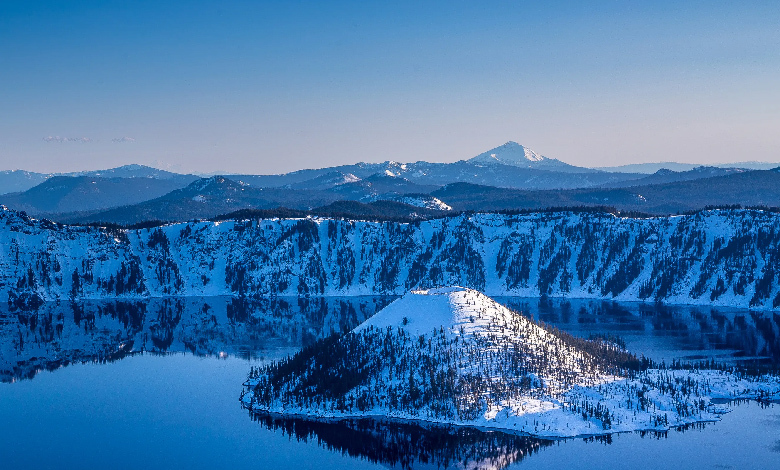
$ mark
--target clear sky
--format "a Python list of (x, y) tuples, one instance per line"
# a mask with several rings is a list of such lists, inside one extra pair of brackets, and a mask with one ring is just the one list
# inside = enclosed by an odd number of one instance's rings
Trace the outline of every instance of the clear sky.
[(483, 1), (411, 2), (111, 1), (0, 1), (0, 169), (60, 171), (106, 168), (135, 162), (179, 171), (273, 173), (362, 161), (453, 161), (468, 158), (512, 139), (541, 153), (579, 166), (601, 166), (650, 161), (709, 163), (752, 160), (780, 162), (780, 4), (777, 0), (762, 2), (681, 1), (493, 2)]

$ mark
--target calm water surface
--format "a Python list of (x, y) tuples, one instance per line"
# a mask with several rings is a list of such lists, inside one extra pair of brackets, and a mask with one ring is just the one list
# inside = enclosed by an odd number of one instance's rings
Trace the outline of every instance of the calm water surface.
[[(780, 406), (762, 407), (751, 401), (736, 406), (721, 422), (663, 435), (634, 433), (615, 435), (610, 439), (553, 441), (459, 429), (444, 431), (363, 421), (328, 424), (291, 420), (252, 419), (238, 404), (238, 392), (249, 368), (286, 355), (324, 335), (353, 327), (392, 299), (375, 298), (311, 300), (284, 299), (251, 304), (214, 298), (125, 303), (108, 303), (48, 305), (36, 312), (0, 312), (0, 447), (3, 469), (150, 468), (374, 468), (378, 467), (561, 468), (780, 468)], [(713, 357), (736, 361), (746, 358), (778, 362), (780, 318), (777, 314), (593, 302), (541, 302), (524, 299), (500, 299), (521, 311), (584, 337), (596, 333), (619, 333), (632, 349), (658, 359)]]

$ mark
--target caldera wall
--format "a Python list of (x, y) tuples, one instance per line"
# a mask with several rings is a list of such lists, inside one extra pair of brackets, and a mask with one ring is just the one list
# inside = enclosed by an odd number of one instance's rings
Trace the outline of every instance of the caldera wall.
[(560, 212), (519, 215), (486, 214), (466, 215), (412, 223), (367, 222), (325, 219), (192, 222), (139, 230), (116, 230), (58, 225), (33, 219), (6, 209), (0, 213), (0, 296), (21, 307), (40, 300), (63, 300), (80, 298), (235, 295), (255, 296), (292, 295), (399, 295), (413, 288), (460, 284), (494, 295), (538, 296), (542, 295), (774, 309), (780, 307), (780, 214), (754, 210), (716, 210), (683, 216), (643, 219), (621, 218), (608, 214)]

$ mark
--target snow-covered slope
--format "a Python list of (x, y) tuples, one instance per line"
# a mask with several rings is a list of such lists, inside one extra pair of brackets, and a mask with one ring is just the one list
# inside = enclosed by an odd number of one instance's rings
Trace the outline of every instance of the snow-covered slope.
[(531, 163), (547, 160), (547, 158), (538, 154), (532, 150), (521, 145), (516, 142), (510, 141), (500, 146), (492, 149), (468, 160), (475, 163), (500, 163), (517, 166), (525, 166)]
[(513, 141), (509, 141), (502, 145), (487, 151), (466, 161), (475, 164), (499, 164), (517, 167), (570, 172), (586, 172), (589, 170), (579, 167), (575, 167), (559, 160), (546, 157), (539, 154), (529, 148), (523, 146)]
[(29, 218), (12, 210), (1, 210), (0, 215), (0, 298), (20, 307), (33, 301), (78, 298), (238, 295), (400, 295), (411, 289), (459, 284), (495, 295), (579, 297), (776, 309), (780, 306), (780, 214), (757, 210), (714, 210), (683, 216), (643, 219), (623, 218), (601, 213), (468, 214), (411, 223), (370, 222), (316, 218), (181, 223), (140, 230), (102, 229), (59, 225)]
[(410, 194), (408, 195), (400, 196), (395, 198), (396, 201), (411, 205), (417, 207), (421, 207), (434, 210), (447, 211), (452, 210), (452, 207), (435, 197), (428, 195), (421, 194), (419, 195)]
[[(559, 391), (576, 382), (589, 383), (605, 371), (605, 366), (591, 356), (579, 350), (522, 316), (475, 290), (456, 286), (412, 291), (388, 306), (356, 328), (354, 332), (400, 330), (413, 339), (439, 331), (446, 339), (473, 342), (488, 349), (498, 348), (520, 340), (517, 346), (521, 349), (525, 367), (531, 369), (548, 389)], [(473, 373), (484, 372), (472, 361), (464, 361), (460, 373)], [(490, 376), (501, 375), (501, 368), (487, 371)]]
[(771, 399), (780, 397), (780, 377), (744, 377), (718, 371), (647, 369), (647, 364), (611, 343), (583, 340), (552, 329), (542, 327), (476, 291), (458, 287), (409, 292), (346, 335), (319, 342), (292, 357), (259, 370), (250, 377), (242, 402), (255, 412), (302, 415), (320, 419), (367, 416), (506, 429), (543, 436), (569, 436), (649, 429), (659, 430), (696, 422), (715, 420), (722, 409), (712, 404), (711, 398), (754, 398)]

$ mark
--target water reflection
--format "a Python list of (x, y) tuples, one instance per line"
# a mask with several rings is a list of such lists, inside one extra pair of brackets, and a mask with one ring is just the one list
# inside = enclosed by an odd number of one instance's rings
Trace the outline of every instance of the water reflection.
[(316, 298), (282, 298), (253, 300), (219, 297), (206, 298), (169, 298), (138, 301), (90, 301), (74, 303), (47, 303), (32, 311), (0, 310), (0, 381), (7, 382), (34, 377), (40, 370), (53, 370), (75, 362), (105, 362), (117, 360), (140, 351), (161, 352), (187, 351), (194, 354), (223, 357), (227, 355), (254, 358), (279, 350), (294, 351), (330, 333), (352, 329), (392, 300), (386, 297)]
[(497, 432), (484, 432), (474, 429), (458, 427), (438, 427), (429, 429), (419, 425), (384, 422), (370, 419), (358, 419), (329, 422), (312, 421), (257, 414), (249, 415), (271, 431), (280, 431), (303, 442), (316, 441), (320, 445), (330, 450), (365, 459), (371, 462), (404, 469), (427, 468), (502, 469), (531, 455), (539, 450), (557, 442)]
[(688, 359), (692, 360), (714, 358), (723, 361), (756, 360), (780, 364), (780, 314), (772, 311), (753, 311), (695, 306), (670, 306), (654, 304), (558, 299), (533, 299), (508, 297), (496, 299), (501, 302), (536, 319), (549, 323), (574, 334), (585, 337), (598, 333), (613, 333), (625, 340), (629, 349), (657, 360)]
[[(74, 303), (46, 303), (31, 311), (12, 310), (12, 306), (0, 304), (0, 381), (5, 382), (34, 377), (39, 370), (53, 370), (73, 362), (117, 360), (139, 351), (165, 352), (185, 351), (200, 355), (254, 358), (290, 353), (330, 333), (351, 329), (392, 301), (393, 297), (283, 298), (252, 300), (222, 297), (205, 298), (171, 298), (130, 301), (89, 301)], [(650, 304), (568, 300), (513, 298), (497, 299), (521, 312), (583, 337), (598, 333), (616, 334), (625, 340), (629, 349), (657, 360), (715, 358), (722, 360), (744, 360), (757, 358), (766, 362), (780, 363), (780, 315), (776, 312), (757, 312), (699, 307), (674, 307)]]
[[(47, 304), (33, 311), (14, 311), (0, 303), (0, 380), (5, 382), (34, 377), (38, 371), (78, 362), (115, 361), (142, 351), (153, 352), (187, 351), (177, 355), (140, 355), (109, 368), (82, 367), (19, 384), (1, 386), (0, 409), (4, 445), (0, 450), (12, 462), (9, 468), (44, 468), (40, 461), (50, 462), (49, 468), (100, 468), (116, 464), (116, 455), (124, 451), (128, 435), (172, 460), (155, 462), (153, 468), (170, 468), (174, 462), (193, 468), (211, 468), (216, 466), (298, 468), (323, 456), (321, 447), (396, 468), (502, 468), (522, 460), (522, 468), (671, 468), (683, 461), (692, 468), (712, 468), (716, 464), (742, 468), (775, 468), (780, 449), (780, 414), (761, 409), (755, 402), (740, 405), (720, 423), (691, 426), (688, 432), (626, 434), (586, 440), (551, 441), (470, 429), (430, 429), (368, 421), (324, 423), (256, 416), (262, 427), (247, 419), (236, 400), (248, 362), (237, 360), (200, 360), (191, 355), (274, 358), (286, 355), (330, 333), (353, 328), (393, 299), (379, 298), (279, 298), (253, 302), (229, 298), (201, 298)], [(581, 336), (608, 332), (624, 337), (630, 349), (660, 359), (717, 355), (735, 359), (760, 356), (780, 362), (779, 313), (602, 302), (516, 299), (499, 299), (519, 310)], [(123, 468), (150, 467), (146, 453), (135, 453), (119, 464)], [(138, 405), (130, 408), (115, 399), (118, 394), (130, 394)], [(52, 449), (39, 450), (40, 435), (52, 435)], [(84, 436), (102, 428), (100, 448)], [(278, 439), (276, 432), (289, 434), (294, 440)], [(320, 445), (298, 446), (296, 439)], [(355, 460), (354, 467), (363, 468), (368, 463)]]
[[(780, 316), (776, 313), (690, 307), (675, 307), (641, 304), (622, 304), (610, 302), (562, 301), (510, 298), (501, 298), (496, 299), (523, 313), (583, 337), (598, 333), (616, 334), (625, 339), (629, 348), (659, 360), (717, 358), (721, 360), (741, 361), (748, 359), (780, 364)], [(325, 448), (393, 467), (412, 468), (504, 468), (552, 444), (566, 446), (576, 442), (601, 444), (611, 447), (621, 436), (611, 435), (552, 441), (498, 432), (483, 432), (473, 429), (445, 428), (427, 428), (362, 419), (326, 423), (259, 414), (251, 417), (271, 430), (280, 430), (302, 441), (314, 441)], [(696, 435), (715, 423), (695, 423), (670, 431), (645, 431), (631, 433), (646, 441), (666, 441), (672, 433), (676, 436), (690, 432)], [(770, 450), (780, 453), (780, 440)], [(773, 405), (757, 403), (762, 408)]]
[[(607, 448), (618, 447), (604, 452), (615, 452), (615, 458), (629, 460), (640, 458), (641, 466), (634, 462), (633, 468), (665, 468), (665, 465), (653, 465), (646, 454), (654, 449), (661, 453), (667, 447), (655, 447), (656, 444), (670, 447), (664, 458), (679, 461), (686, 460), (703, 439), (711, 446), (724, 444), (722, 439), (744, 434), (759, 442), (758, 435), (773, 439), (780, 423), (780, 415), (775, 414), (763, 419), (767, 410), (773, 410), (776, 405), (744, 400), (731, 402), (735, 410), (725, 416), (731, 424), (715, 422), (694, 423), (664, 431), (638, 431), (629, 433), (561, 439), (545, 439), (496, 431), (481, 431), (473, 428), (392, 422), (363, 418), (334, 421), (315, 421), (254, 412), (248, 412), (251, 419), (271, 431), (290, 436), (300, 442), (314, 443), (328, 450), (392, 468), (413, 469), (417, 468), (502, 469), (523, 460), (523, 466), (546, 468), (550, 455), (538, 451), (555, 446), (557, 451), (572, 454), (563, 460), (564, 465), (552, 465), (556, 468), (592, 468), (593, 462), (589, 464), (577, 455), (587, 448), (590, 454), (598, 455), (600, 451), (594, 451), (593, 446)], [(755, 463), (767, 458), (766, 451), (743, 455), (745, 462)], [(780, 452), (780, 441), (769, 440), (770, 446), (762, 447), (771, 453)], [(690, 463), (691, 468), (711, 468), (710, 462)], [(617, 459), (612, 467), (627, 468), (633, 465), (621, 465)], [(753, 430), (745, 424), (763, 422)], [(748, 464), (741, 468), (767, 468)], [(729, 455), (740, 452), (729, 448)], [(641, 447), (637, 438), (646, 443)], [(705, 429), (715, 433), (704, 433)]]

